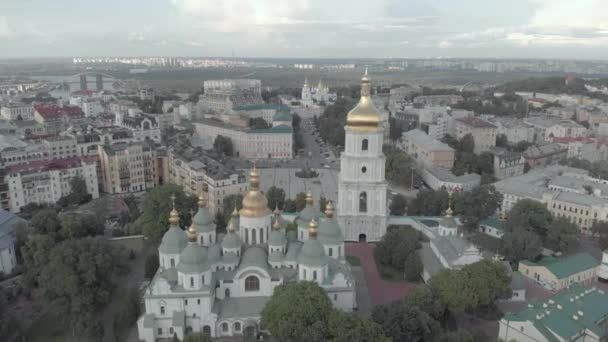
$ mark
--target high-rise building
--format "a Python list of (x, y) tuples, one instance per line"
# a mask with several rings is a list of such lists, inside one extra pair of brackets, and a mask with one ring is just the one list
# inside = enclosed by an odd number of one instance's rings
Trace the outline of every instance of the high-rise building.
[(374, 105), (371, 99), (371, 84), (366, 70), (361, 82), (361, 97), (359, 103), (348, 113), (345, 128), (345, 149), (341, 157), (341, 171), (339, 177), (339, 221), (344, 233), (345, 240), (350, 241), (362, 240), (373, 241), (379, 241), (386, 231), (387, 214), (386, 207), (386, 198), (387, 184), (385, 180), (385, 158), (382, 151), (384, 129), (382, 123), (381, 115)]
[(231, 110), (237, 107), (252, 105), (263, 104), (264, 102), (261, 96), (261, 81), (250, 79), (226, 79), (222, 80), (210, 80), (204, 82), (204, 93), (201, 99), (201, 105), (205, 108), (221, 112)]

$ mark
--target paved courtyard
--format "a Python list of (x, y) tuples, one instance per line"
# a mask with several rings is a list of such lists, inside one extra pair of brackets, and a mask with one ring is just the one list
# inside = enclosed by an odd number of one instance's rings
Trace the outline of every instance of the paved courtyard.
[(321, 195), (336, 202), (338, 187), (338, 171), (331, 169), (317, 169), (319, 176), (315, 178), (305, 179), (294, 176), (299, 169), (289, 168), (269, 168), (267, 169), (259, 169), (261, 176), (261, 183), (262, 191), (266, 192), (271, 186), (275, 186), (281, 188), (285, 191), (287, 198), (295, 199), (297, 193), (302, 192), (312, 191), (316, 203)]
[[(373, 256), (373, 251), (376, 245), (365, 243), (347, 243), (345, 246), (347, 256), (348, 255), (359, 257), (364, 271), (372, 306), (385, 304), (404, 297), (410, 289), (414, 288), (417, 284), (406, 282), (391, 282), (383, 280), (380, 276)], [(361, 298), (357, 299), (361, 302)], [(357, 294), (359, 295), (359, 290)]]

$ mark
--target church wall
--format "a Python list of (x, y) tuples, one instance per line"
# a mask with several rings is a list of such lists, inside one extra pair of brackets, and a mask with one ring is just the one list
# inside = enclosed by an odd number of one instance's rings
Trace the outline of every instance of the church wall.
[(355, 293), (354, 289), (349, 291), (332, 291), (330, 290), (326, 292), (334, 308), (339, 309), (346, 312), (352, 312), (353, 308), (356, 307), (356, 302)]
[[(179, 262), (179, 254), (170, 254), (160, 253), (159, 256), (160, 267), (166, 269), (177, 266)], [(172, 258), (174, 262), (174, 264), (172, 267), (171, 260)]]
[[(269, 275), (266, 271), (258, 268), (252, 267), (254, 268), (249, 268), (243, 272), (240, 272), (235, 275), (234, 282), (230, 292), (232, 297), (244, 297), (267, 296), (271, 296), (273, 292), (274, 287), (281, 282), (276, 282), (273, 284)], [(245, 279), (250, 276), (256, 276), (259, 281), (259, 291), (245, 291)]]
[[(271, 225), (271, 220), (272, 214), (267, 216), (250, 218), (251, 217), (241, 217), (240, 222), (240, 226), (239, 231), (242, 242), (246, 244), (252, 244), (253, 240), (253, 235), (255, 231), (255, 243), (257, 244), (264, 243), (268, 241), (269, 233)], [(260, 227), (263, 231), (263, 241), (260, 241)]]

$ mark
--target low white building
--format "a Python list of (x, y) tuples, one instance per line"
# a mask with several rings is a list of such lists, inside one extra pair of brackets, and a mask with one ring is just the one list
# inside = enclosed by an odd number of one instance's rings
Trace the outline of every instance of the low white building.
[(73, 157), (61, 159), (34, 161), (7, 167), (4, 181), (9, 187), (9, 206), (11, 212), (19, 212), (21, 208), (31, 203), (40, 204), (54, 204), (62, 197), (69, 194), (71, 190), (70, 182), (74, 177), (79, 176), (83, 178), (86, 184), (88, 193), (95, 199), (99, 197), (98, 184), (96, 168), (96, 157)]
[(293, 158), (293, 131), (291, 127), (285, 126), (278, 126), (266, 129), (240, 129), (237, 127), (217, 120), (201, 119), (194, 122), (195, 131), (205, 144), (210, 147), (218, 136), (228, 137), (232, 142), (233, 150), (234, 155), (241, 158), (262, 159), (289, 159)]
[(434, 167), (432, 168), (425, 168), (422, 172), (422, 177), (425, 183), (433, 190), (445, 189), (450, 190), (458, 189), (462, 191), (468, 191), (481, 184), (481, 175), (473, 173), (459, 176), (455, 176), (451, 171), (441, 168)]

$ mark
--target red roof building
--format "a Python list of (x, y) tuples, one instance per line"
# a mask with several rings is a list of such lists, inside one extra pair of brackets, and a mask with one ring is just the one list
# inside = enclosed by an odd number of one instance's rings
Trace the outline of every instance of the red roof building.
[(35, 104), (34, 107), (34, 119), (39, 122), (42, 123), (50, 121), (56, 121), (69, 119), (74, 118), (83, 118), (84, 114), (80, 107), (67, 105), (62, 107), (56, 105), (48, 104)]
[(48, 160), (40, 160), (8, 166), (6, 173), (8, 174), (40, 172), (54, 170), (61, 170), (78, 167), (84, 164), (91, 164), (96, 163), (97, 157), (95, 156), (84, 156), (82, 157), (72, 157), (60, 159)]

